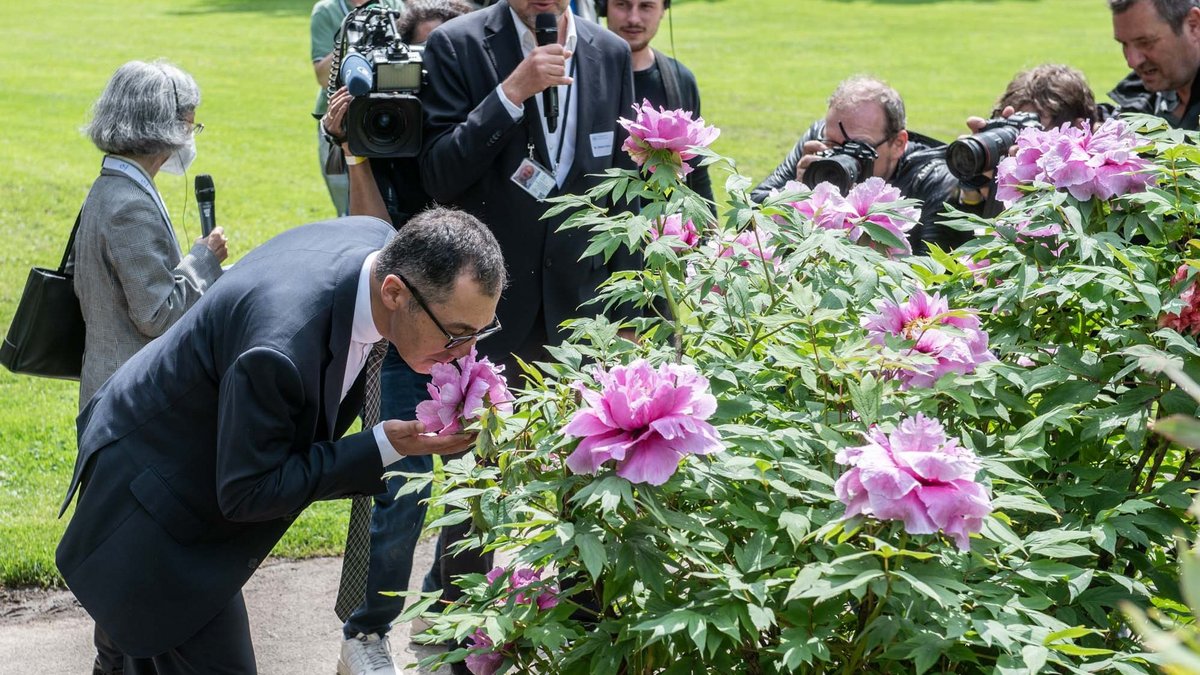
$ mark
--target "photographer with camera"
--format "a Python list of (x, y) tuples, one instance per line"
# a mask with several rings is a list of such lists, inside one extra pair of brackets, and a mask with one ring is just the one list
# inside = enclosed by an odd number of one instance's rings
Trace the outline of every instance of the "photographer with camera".
[[(328, 103), (327, 86), (334, 57), (335, 41), (344, 19), (351, 11), (366, 4), (369, 0), (320, 0), (313, 5), (310, 21), (310, 47), (312, 64), (319, 88), (313, 116), (318, 122), (317, 135), (319, 167), (338, 216), (349, 214), (349, 187), (347, 173), (339, 166), (329, 166), (327, 161), (334, 146), (326, 135), (322, 133), (319, 121), (326, 112)], [(398, 10), (405, 8), (402, 0), (374, 0), (376, 4)]]
[(1161, 117), (1173, 127), (1194, 131), (1200, 129), (1200, 0), (1108, 0), (1112, 16), (1114, 38), (1121, 44), (1127, 64), (1133, 71), (1109, 93), (1121, 113), (1145, 113)]
[(824, 181), (832, 182), (845, 192), (853, 185), (872, 176), (879, 177), (900, 190), (903, 197), (922, 200), (920, 220), (908, 234), (914, 254), (925, 254), (927, 241), (934, 243), (944, 250), (951, 249), (967, 240), (970, 235), (940, 225), (934, 222), (946, 201), (956, 199), (957, 181), (946, 168), (944, 143), (906, 129), (905, 106), (898, 93), (881, 80), (866, 76), (856, 76), (842, 81), (830, 97), (825, 117), (812, 125), (777, 169), (752, 191), (751, 198), (760, 203), (774, 190), (782, 190), (788, 181), (800, 180), (810, 187)]
[[(375, 496), (370, 518), (369, 550), (363, 599), (347, 611), (337, 671), (340, 675), (394, 675), (397, 671), (390, 652), (387, 633), (404, 608), (406, 598), (382, 592), (402, 590), (411, 574), (414, 550), (424, 524), (429, 488), (397, 497), (404, 480), (395, 477), (386, 482), (387, 491)], [(321, 121), (326, 133), (338, 141), (345, 158), (350, 190), (350, 215), (371, 215), (400, 228), (432, 202), (420, 183), (420, 170), (416, 156), (419, 146), (398, 147), (382, 134), (380, 126), (402, 132), (401, 125), (375, 124), (374, 130), (364, 129), (386, 112), (386, 100), (380, 102), (374, 118), (360, 115), (355, 118), (353, 132), (357, 140), (369, 134), (377, 144), (369, 157), (356, 156), (351, 149), (346, 114), (355, 99), (344, 85), (330, 97), (329, 110)], [(429, 376), (415, 372), (393, 348), (389, 348), (381, 366), (380, 414), (383, 419), (414, 419), (417, 404), (427, 399)], [(397, 36), (383, 38), (383, 43), (398, 41), (409, 48), (422, 46), (432, 31), (446, 21), (473, 10), (462, 0), (413, 0), (396, 26)], [(427, 473), (433, 470), (430, 456), (405, 456), (393, 468), (404, 473)], [(427, 576), (424, 591), (438, 588), (436, 567)], [(389, 147), (401, 152), (398, 156), (386, 152)], [(421, 126), (418, 116), (409, 121)]]
[(979, 212), (986, 217), (994, 217), (1004, 208), (993, 199), (996, 167), (1003, 158), (1009, 155), (1020, 132), (1026, 128), (1049, 129), (1069, 124), (1081, 127), (1099, 118), (1092, 91), (1083, 73), (1068, 66), (1057, 64), (1045, 64), (1017, 73), (995, 104), (990, 120), (977, 117), (968, 118), (967, 125), (972, 133), (959, 138), (947, 148), (946, 161), (950, 170), (960, 181), (959, 202), (964, 210)]

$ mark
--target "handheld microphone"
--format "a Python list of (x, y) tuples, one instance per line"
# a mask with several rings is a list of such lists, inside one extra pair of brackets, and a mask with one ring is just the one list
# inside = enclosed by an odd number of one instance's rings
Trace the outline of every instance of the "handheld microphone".
[[(558, 43), (557, 25), (559, 19), (552, 13), (538, 13), (535, 18), (535, 30), (536, 42), (538, 46)], [(558, 115), (559, 115), (557, 86), (552, 86), (543, 91), (543, 110), (549, 132), (553, 133), (557, 130)]]
[(195, 194), (200, 214), (201, 237), (207, 237), (215, 227), (215, 189), (212, 177), (207, 174), (195, 175)]

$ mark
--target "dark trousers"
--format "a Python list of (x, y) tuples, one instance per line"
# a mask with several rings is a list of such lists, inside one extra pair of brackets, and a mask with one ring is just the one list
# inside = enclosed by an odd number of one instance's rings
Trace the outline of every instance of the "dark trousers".
[[(429, 497), (430, 489), (398, 496), (397, 492), (406, 482), (399, 477), (388, 479), (386, 492), (375, 497), (370, 530), (370, 547), (366, 593), (363, 602), (352, 613), (343, 626), (344, 637), (351, 638), (359, 634), (386, 634), (402, 611), (406, 600), (404, 596), (389, 596), (382, 592), (406, 590), (412, 567), (414, 551), (424, 524), (426, 505), (422, 502)], [(414, 373), (390, 344), (381, 368), (381, 419), (414, 420), (416, 405), (429, 398), (426, 386), (431, 377)], [(428, 456), (407, 456), (387, 469), (413, 473), (429, 473), (432, 469), (432, 458)], [(436, 590), (438, 579), (433, 571), (425, 579), (423, 590)]]
[(244, 600), (240, 591), (218, 615), (185, 642), (168, 651), (150, 658), (134, 658), (126, 656), (124, 670), (125, 675), (255, 675), (257, 670)]

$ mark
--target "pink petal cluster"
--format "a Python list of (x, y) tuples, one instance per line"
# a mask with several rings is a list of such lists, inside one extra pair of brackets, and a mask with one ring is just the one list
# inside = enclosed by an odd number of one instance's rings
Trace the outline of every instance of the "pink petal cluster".
[(453, 362), (435, 364), (431, 370), (432, 379), (427, 388), (431, 398), (418, 404), (416, 411), (417, 419), (425, 425), (426, 431), (444, 435), (455, 434), (464, 428), (465, 423), (478, 418), (481, 410), (490, 406), (504, 412), (511, 412), (513, 398), (502, 373), (505, 367), (492, 364), (487, 357), (479, 358), (473, 346), (471, 352)]
[[(1031, 227), (1031, 221), (1027, 219), (1012, 225), (1015, 236), (1014, 242), (1018, 244), (1034, 243), (1048, 250), (1055, 258), (1059, 257), (1068, 246), (1068, 242), (1058, 242), (1058, 237), (1063, 233), (1060, 225), (1056, 223), (1051, 223), (1036, 227)], [(998, 221), (997, 225), (1008, 225), (1002, 221)]]
[[(518, 568), (510, 574), (508, 590), (510, 594), (515, 593), (515, 602), (519, 604), (536, 604), (539, 610), (547, 610), (556, 606), (559, 602), (557, 586), (551, 585), (539, 585), (541, 580), (540, 572), (531, 568)], [(496, 567), (487, 573), (486, 578), (490, 585), (507, 574), (507, 570), (502, 567)], [(538, 588), (527, 593), (527, 588), (537, 584)], [(531, 596), (536, 591), (536, 595)]]
[(468, 670), (475, 675), (493, 675), (500, 667), (504, 660), (503, 654), (495, 648), (494, 643), (483, 629), (479, 627), (470, 638), (470, 642), (465, 646), (472, 651), (466, 656), (465, 663)]
[(1121, 119), (1114, 118), (1106, 121), (1094, 132), (1089, 128), (1080, 129), (1069, 124), (1050, 130), (1026, 129), (1018, 136), (1016, 154), (1001, 160), (997, 170), (997, 198), (1009, 205), (1023, 196), (1017, 185), (1039, 183), (1066, 190), (1076, 199), (1087, 200), (1096, 197), (1102, 200), (1129, 193), (1143, 191), (1156, 180), (1151, 170), (1154, 164), (1137, 156), (1133, 149), (1142, 143)]
[(692, 218), (684, 222), (681, 215), (676, 213), (664, 217), (649, 229), (651, 240), (657, 240), (663, 236), (673, 236), (680, 240), (681, 244), (671, 246), (672, 250), (679, 252), (695, 247), (699, 241), (699, 235)]
[[(740, 245), (746, 249), (753, 255), (767, 262), (776, 263), (775, 256), (775, 247), (768, 245), (768, 237), (763, 233), (751, 229), (742, 232), (728, 242), (721, 245), (718, 257), (726, 258), (735, 256), (735, 250), (731, 243)], [(745, 268), (750, 267), (750, 261), (744, 259), (738, 263)]]
[(906, 302), (899, 304), (886, 300), (876, 301), (875, 308), (878, 313), (863, 317), (862, 324), (871, 335), (871, 343), (885, 345), (886, 336), (891, 335), (914, 341), (913, 351), (929, 355), (936, 360), (933, 364), (920, 363), (899, 371), (896, 375), (902, 380), (904, 388), (932, 386), (939, 378), (947, 373), (969, 374), (979, 365), (997, 359), (988, 348), (988, 335), (980, 329), (979, 318), (973, 314), (950, 313), (947, 301), (938, 295), (931, 296), (918, 289)]
[(692, 111), (656, 109), (648, 100), (644, 100), (641, 106), (633, 106), (636, 113), (634, 121), (622, 118), (617, 121), (630, 133), (622, 146), (640, 167), (651, 159), (650, 168), (653, 172), (658, 164), (673, 166), (680, 177), (685, 176), (693, 170), (686, 162), (698, 156), (692, 149), (699, 147), (707, 147), (719, 136), (720, 130), (715, 127), (705, 125), (703, 118), (692, 119)]
[[(846, 230), (849, 238), (857, 243), (864, 234), (863, 223), (869, 222), (887, 230), (905, 243), (904, 248), (889, 248), (887, 252), (894, 255), (911, 253), (906, 233), (913, 228), (920, 216), (920, 210), (912, 206), (898, 207), (890, 206), (903, 198), (899, 190), (878, 177), (872, 177), (854, 186), (844, 198), (838, 189), (830, 183), (821, 183), (814, 188), (806, 199), (790, 204), (820, 227), (835, 230)], [(784, 189), (803, 189), (797, 183), (789, 182)], [(873, 208), (878, 212), (872, 213)]]
[(991, 512), (991, 502), (985, 489), (973, 479), (981, 466), (973, 452), (947, 437), (941, 424), (918, 413), (915, 417), (906, 418), (890, 435), (873, 426), (866, 435), (867, 445), (839, 450), (835, 458), (838, 463), (852, 467), (835, 482), (835, 494), (846, 506), (846, 516), (867, 515), (883, 520), (900, 520), (910, 534), (932, 534), (940, 530), (952, 538), (961, 550), (969, 550), (969, 534), (980, 532), (983, 518)]
[[(1185, 306), (1178, 314), (1164, 313), (1159, 319), (1158, 326), (1171, 328), (1181, 334), (1189, 334), (1193, 336), (1200, 334), (1200, 293), (1197, 282), (1193, 280), (1183, 292), (1180, 297)], [(1178, 284), (1184, 281), (1188, 276), (1188, 265), (1181, 265), (1172, 278), (1172, 284)]]
[(708, 454), (722, 449), (716, 430), (706, 420), (716, 411), (716, 400), (709, 391), (708, 381), (690, 366), (667, 363), (656, 369), (642, 358), (626, 366), (616, 366), (608, 371), (597, 369), (594, 376), (601, 387), (600, 392), (580, 387), (586, 406), (578, 410), (564, 429), (564, 434), (582, 438), (577, 448), (566, 460), (567, 466), (576, 474), (595, 474), (606, 462), (615, 461), (617, 474), (634, 483), (663, 484), (675, 473), (683, 458), (690, 454)]

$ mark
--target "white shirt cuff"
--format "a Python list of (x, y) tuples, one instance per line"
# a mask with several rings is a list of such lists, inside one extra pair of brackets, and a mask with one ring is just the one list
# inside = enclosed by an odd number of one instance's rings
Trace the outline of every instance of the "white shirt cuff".
[(380, 454), (382, 464), (385, 468), (403, 458), (394, 448), (384, 432), (384, 425), (381, 421), (372, 428), (373, 432)]
[(523, 116), (523, 102), (519, 105), (512, 102), (508, 99), (503, 90), (502, 83), (497, 86), (496, 91), (501, 101), (505, 108), (509, 113), (514, 122), (519, 122)]

